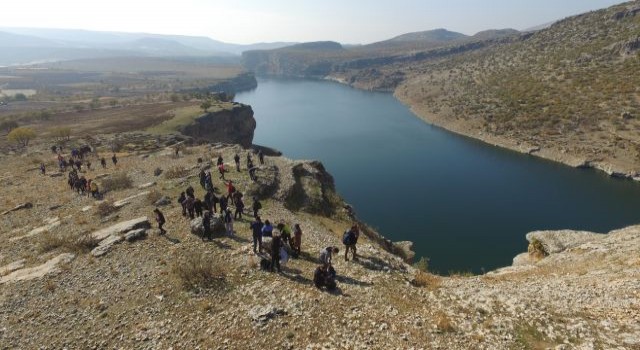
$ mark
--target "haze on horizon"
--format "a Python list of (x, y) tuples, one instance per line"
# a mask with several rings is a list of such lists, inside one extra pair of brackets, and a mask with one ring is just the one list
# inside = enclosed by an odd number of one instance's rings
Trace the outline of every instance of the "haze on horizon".
[(618, 0), (541, 0), (537, 1), (517, 0), (491, 0), (487, 1), (467, 0), (398, 0), (389, 2), (358, 0), (341, 1), (335, 0), (316, 1), (270, 0), (238, 0), (233, 2), (216, 0), (185, 0), (168, 5), (159, 1), (143, 0), (114, 0), (108, 1), (82, 0), (22, 0), (3, 3), (3, 14), (2, 27), (20, 27), (82, 29), (87, 30), (204, 36), (230, 43), (246, 44), (259, 42), (294, 41), (298, 42), (330, 40), (353, 44), (380, 41), (405, 33), (441, 28), (472, 35), (482, 30), (508, 28), (521, 30), (547, 23), (569, 16), (625, 2)]

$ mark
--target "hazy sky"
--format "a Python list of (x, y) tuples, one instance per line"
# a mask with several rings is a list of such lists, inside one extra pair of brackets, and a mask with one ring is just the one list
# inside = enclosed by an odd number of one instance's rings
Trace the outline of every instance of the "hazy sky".
[(179, 1), (139, 0), (2, 0), (0, 25), (8, 27), (38, 27), (157, 33), (163, 34), (201, 35), (228, 42), (245, 43), (280, 41), (304, 41), (333, 40), (345, 43), (366, 43), (383, 40), (404, 33), (439, 28), (443, 28), (468, 34), (491, 28), (507, 28), (524, 29), (590, 10), (602, 8), (624, 1), (608, 0), (224, 0), (183, 0)]

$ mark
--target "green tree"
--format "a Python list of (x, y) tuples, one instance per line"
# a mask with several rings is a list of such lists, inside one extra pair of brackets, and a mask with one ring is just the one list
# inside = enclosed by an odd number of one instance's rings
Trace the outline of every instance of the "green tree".
[(28, 99), (26, 95), (22, 93), (18, 93), (14, 96), (14, 100), (17, 101), (26, 101)]
[(7, 136), (8, 140), (12, 142), (15, 142), (24, 147), (28, 146), (30, 140), (34, 139), (36, 137), (36, 133), (33, 129), (26, 127), (19, 127), (12, 130)]
[(209, 111), (207, 110), (212, 106), (211, 101), (207, 100), (204, 100), (200, 106), (200, 107), (205, 113)]

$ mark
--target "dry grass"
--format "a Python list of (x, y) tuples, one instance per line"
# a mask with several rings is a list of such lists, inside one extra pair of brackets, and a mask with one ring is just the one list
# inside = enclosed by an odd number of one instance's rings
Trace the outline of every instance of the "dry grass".
[(112, 202), (108, 201), (104, 201), (97, 206), (95, 211), (96, 215), (97, 215), (104, 218), (110, 215), (118, 210), (119, 209), (115, 207)]
[(455, 332), (455, 326), (454, 324), (447, 314), (441, 311), (435, 316), (436, 322), (436, 326), (439, 331), (444, 332)]
[(183, 167), (177, 166), (173, 166), (171, 167), (165, 171), (165, 178), (170, 179), (182, 178), (188, 175), (188, 170)]
[(153, 204), (163, 197), (161, 193), (159, 191), (155, 190), (151, 190), (147, 196), (147, 200), (149, 204)]
[(413, 280), (411, 282), (414, 286), (422, 288), (436, 289), (440, 286), (442, 281), (441, 277), (428, 273), (429, 272), (418, 271), (415, 275)]
[(47, 232), (42, 234), (38, 243), (37, 248), (40, 253), (44, 253), (59, 249), (78, 254), (82, 253), (86, 253), (90, 251), (98, 245), (98, 241), (89, 234), (86, 234), (78, 237), (71, 234), (56, 234)]
[(227, 286), (226, 274), (224, 270), (211, 256), (203, 254), (192, 254), (175, 262), (172, 268), (173, 273), (184, 290), (195, 292), (199, 292), (203, 290), (224, 290)]
[(102, 181), (102, 191), (105, 192), (114, 191), (131, 188), (133, 185), (133, 180), (125, 173), (117, 173), (107, 178)]

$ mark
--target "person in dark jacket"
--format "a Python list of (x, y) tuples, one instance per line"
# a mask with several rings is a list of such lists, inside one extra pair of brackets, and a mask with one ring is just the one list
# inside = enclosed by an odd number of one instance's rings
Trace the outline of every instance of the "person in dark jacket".
[(157, 208), (155, 208), (154, 211), (156, 219), (160, 232), (161, 236), (162, 235), (166, 233), (166, 231), (163, 227), (166, 221), (164, 216), (162, 212)]
[(257, 197), (253, 197), (252, 209), (253, 211), (254, 218), (257, 218), (259, 215), (259, 210), (262, 209), (262, 206)]
[(115, 167), (117, 164), (118, 160), (115, 153), (114, 153), (112, 157), (112, 161)]
[(199, 198), (194, 200), (194, 209), (196, 217), (201, 217), (203, 214), (203, 203)]
[(104, 157), (102, 157), (100, 161), (101, 165), (104, 168), (102, 169), (106, 169), (107, 165), (106, 161)]
[(281, 272), (280, 261), (280, 250), (282, 247), (282, 240), (279, 234), (277, 234), (273, 236), (271, 246), (271, 262), (270, 271), (274, 273), (274, 267), (277, 268), (277, 272)]
[(234, 159), (236, 166), (237, 171), (240, 172), (240, 156), (236, 153), (234, 157)]
[(181, 205), (182, 207), (182, 214), (183, 216), (187, 216), (186, 205), (186, 197), (185, 192), (181, 192), (181, 194), (178, 199), (178, 201)]
[(202, 238), (203, 242), (206, 237), (210, 242), (213, 238), (212, 232), (210, 227), (211, 221), (211, 212), (209, 211), (205, 211), (203, 217), (203, 228), (204, 230)]
[(242, 214), (245, 206), (243, 202), (241, 197), (237, 197), (236, 200), (235, 205), (236, 209), (234, 215), (234, 219), (242, 219)]
[(253, 241), (253, 249), (254, 253), (257, 253), (256, 249), (258, 246), (260, 253), (262, 250), (262, 229), (264, 225), (261, 220), (260, 216), (256, 216), (255, 221), (253, 221), (250, 225), (251, 231), (252, 229)]

